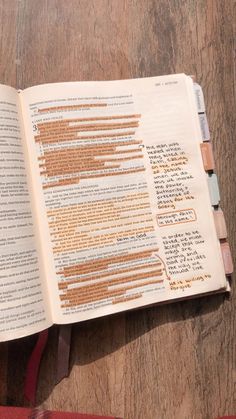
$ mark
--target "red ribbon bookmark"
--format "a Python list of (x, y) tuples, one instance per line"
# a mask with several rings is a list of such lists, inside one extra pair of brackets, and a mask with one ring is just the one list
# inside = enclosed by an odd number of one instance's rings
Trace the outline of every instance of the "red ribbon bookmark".
[(36, 394), (37, 386), (37, 382), (39, 369), (42, 356), (48, 339), (48, 329), (47, 329), (39, 333), (37, 341), (30, 357), (27, 365), (25, 382), (24, 387), (24, 394), (25, 398), (33, 404), (35, 403)]
[(58, 384), (61, 380), (69, 375), (69, 360), (70, 352), (71, 332), (72, 326), (69, 324), (65, 325), (61, 325), (59, 329), (58, 353), (57, 362), (57, 374), (56, 383)]

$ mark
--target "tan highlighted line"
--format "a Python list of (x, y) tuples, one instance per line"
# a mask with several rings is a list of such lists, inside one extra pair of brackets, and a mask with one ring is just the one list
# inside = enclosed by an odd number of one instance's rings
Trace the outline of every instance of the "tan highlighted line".
[[(160, 274), (145, 276), (141, 276), (137, 279), (139, 282), (135, 284), (131, 284), (131, 283), (136, 281), (136, 279), (131, 277), (127, 277), (126, 276), (127, 280), (120, 280), (122, 279), (117, 280), (113, 279), (112, 281), (105, 281), (101, 282), (91, 285), (80, 287), (73, 288), (68, 290), (64, 290), (64, 291), (60, 296), (60, 301), (70, 299), (75, 296), (78, 296), (82, 298), (87, 295), (92, 296), (90, 295), (95, 295), (99, 294), (104, 291), (109, 290), (109, 287), (118, 286), (120, 285), (122, 286), (118, 288), (116, 287), (115, 290), (126, 290), (143, 286), (144, 282), (147, 285), (154, 282), (157, 283), (162, 283), (164, 279), (158, 279), (152, 280), (148, 278), (160, 277), (162, 275), (162, 271), (160, 271)], [(130, 283), (130, 285), (123, 286), (122, 284)], [(129, 281), (128, 278), (132, 278)], [(146, 279), (146, 281), (141, 281)]]
[[(97, 155), (92, 157), (91, 159), (83, 159), (77, 158), (73, 159), (73, 157), (64, 160), (62, 156), (58, 156), (58, 161), (52, 161), (48, 159), (43, 163), (39, 163), (39, 167), (49, 171), (56, 171), (59, 169), (67, 168), (72, 169), (72, 168), (76, 169), (89, 167), (88, 168), (89, 171), (92, 167), (96, 168), (111, 167), (113, 163), (114, 165), (119, 164), (123, 161), (127, 161), (141, 159), (143, 158), (143, 154), (136, 154), (133, 156), (130, 152), (128, 156), (116, 157), (115, 151), (110, 153)], [(126, 154), (124, 153), (118, 153), (121, 154)], [(140, 168), (140, 165), (137, 167)], [(128, 167), (126, 168), (123, 169), (128, 169)], [(139, 163), (142, 164), (142, 162)], [(57, 174), (60, 175), (60, 173)]]
[(81, 129), (93, 131), (95, 127), (99, 129), (97, 130), (102, 130), (108, 128), (114, 129), (114, 127), (117, 127), (117, 129), (123, 128), (136, 127), (139, 125), (139, 121), (134, 120), (136, 121), (129, 121), (117, 123), (105, 123), (97, 124), (99, 123), (92, 124), (72, 125), (64, 126), (56, 128), (49, 130), (45, 130), (45, 132), (39, 135), (40, 137), (44, 138), (44, 136), (48, 136), (50, 132), (55, 134), (56, 135), (60, 134), (73, 132), (80, 131)]
[(46, 184), (42, 186), (44, 188), (42, 189), (47, 189), (52, 187), (56, 187), (69, 185), (72, 184), (76, 184), (80, 182), (80, 178), (78, 177), (79, 178), (67, 179), (66, 179), (62, 181), (54, 182), (49, 183), (51, 184)]
[[(141, 154), (137, 155), (128, 157), (114, 158), (108, 158), (108, 159), (104, 157), (103, 159), (96, 159), (96, 161), (94, 156), (92, 161), (92, 158), (91, 161), (102, 162), (112, 162), (121, 161), (119, 162), (127, 161), (135, 159), (139, 159), (143, 158), (143, 154)], [(47, 162), (45, 163), (43, 163), (39, 164), (39, 167), (42, 168), (47, 167), (45, 166), (49, 163)], [(78, 158), (78, 163), (81, 160), (81, 161), (85, 161), (85, 159), (79, 159)], [(55, 164), (54, 168), (56, 166)], [(50, 163), (50, 160), (49, 161)], [(59, 164), (58, 165), (59, 167)]]
[(85, 124), (81, 125), (74, 125), (66, 127), (55, 129), (45, 131), (45, 133), (39, 134), (39, 137), (43, 139), (47, 138), (51, 135), (58, 136), (58, 135), (71, 134), (78, 132), (85, 131), (98, 131), (120, 129), (133, 128), (137, 128), (139, 124), (137, 120), (133, 122), (125, 122), (117, 124), (114, 123), (110, 124), (95, 124), (89, 125)]
[(147, 279), (155, 277), (160, 277), (163, 273), (163, 269), (157, 269), (155, 270), (146, 272), (136, 273), (126, 276), (118, 278), (113, 278), (110, 280), (106, 280), (97, 282), (93, 284), (85, 285), (80, 287), (74, 288), (72, 288), (66, 291), (67, 296), (71, 293), (77, 292), (78, 291), (81, 295), (89, 290), (91, 290), (102, 287), (132, 282), (140, 280)]
[[(59, 152), (54, 155), (50, 155), (44, 156), (44, 163), (38, 165), (45, 169), (39, 173), (43, 175), (47, 174), (50, 176), (57, 175), (61, 175), (64, 173), (71, 173), (83, 171), (89, 171), (103, 169), (115, 168), (119, 168), (121, 166), (116, 162), (123, 161), (127, 161), (135, 159), (140, 159), (144, 156), (141, 154), (137, 155), (118, 158), (106, 158), (106, 156), (116, 156), (116, 154), (125, 154), (126, 150), (122, 153), (117, 152), (114, 148), (109, 148), (105, 149), (101, 149), (96, 152), (95, 153), (91, 152), (91, 157), (86, 157), (81, 154), (81, 151), (75, 152), (74, 149), (72, 153), (68, 152), (68, 155)], [(130, 154), (132, 154), (130, 149), (126, 151)], [(85, 154), (89, 153), (88, 149)], [(111, 163), (108, 166), (107, 163)]]
[(61, 298), (65, 296), (60, 296), (61, 301), (69, 300), (69, 304), (74, 304), (78, 305), (86, 303), (92, 301), (97, 301), (103, 299), (104, 299), (118, 295), (124, 295), (126, 291), (132, 290), (133, 289), (155, 284), (163, 283), (163, 280), (153, 280), (149, 281), (145, 281), (141, 283), (124, 287), (119, 289), (109, 290), (100, 290), (93, 292), (88, 293), (78, 297), (77, 293), (73, 295), (68, 298)]
[(57, 106), (45, 108), (39, 109), (38, 110), (39, 113), (49, 112), (60, 111), (73, 110), (82, 108), (101, 107), (105, 107), (109, 104), (105, 103), (89, 103), (85, 104), (72, 105), (64, 106)]
[[(104, 213), (108, 217), (116, 216), (115, 213), (117, 213), (119, 217), (118, 220), (125, 220), (131, 216), (125, 215), (120, 218), (120, 214), (124, 211), (125, 212), (136, 210), (150, 209), (150, 205), (149, 201), (141, 204), (137, 204), (129, 205), (128, 208), (125, 204), (122, 206), (117, 206), (103, 207), (107, 210), (103, 213), (101, 213), (102, 206), (93, 208), (94, 214), (90, 212), (88, 216), (84, 216), (85, 209), (78, 209), (75, 214), (72, 208), (71, 217), (70, 216), (70, 212), (67, 211), (62, 213), (58, 218), (56, 214), (50, 216), (56, 217), (57, 219), (49, 222), (50, 227), (58, 227), (68, 222), (68, 215), (71, 222), (75, 221), (75, 223), (81, 221), (77, 221), (77, 217), (82, 220), (82, 224), (88, 218), (91, 222), (94, 220), (104, 220)], [(139, 214), (134, 215), (133, 218), (142, 216), (146, 215), (150, 216), (150, 211), (149, 213)]]
[[(83, 227), (91, 226), (95, 225), (104, 221), (104, 215), (98, 217), (97, 221), (95, 217), (84, 217), (78, 223), (76, 216), (72, 217), (71, 222), (72, 227), (68, 228), (68, 223), (65, 220), (53, 222), (50, 225), (52, 236), (59, 232), (64, 232), (67, 227), (69, 232), (74, 231), (78, 229), (78, 227)], [(144, 223), (153, 222), (153, 218), (145, 218), (151, 216), (150, 212), (138, 214), (134, 216), (132, 214), (132, 219), (136, 217), (140, 220), (127, 223), (126, 221), (129, 221), (131, 217), (127, 214), (126, 216), (122, 217), (118, 215), (114, 215), (110, 212), (108, 216), (105, 212), (107, 222), (114, 221), (116, 224), (111, 226), (111, 228), (122, 227), (129, 225), (139, 224), (143, 222)], [(98, 230), (107, 229), (105, 226)], [(89, 232), (97, 230), (92, 228)], [(116, 221), (121, 222), (117, 226)], [(140, 208), (137, 209), (140, 210)]]
[[(97, 151), (92, 151), (91, 154), (88, 148), (85, 152), (74, 152), (67, 155), (59, 153), (54, 156), (50, 156), (48, 155), (40, 161), (44, 160), (43, 165), (47, 164), (51, 165), (60, 163), (60, 161), (64, 162), (68, 162), (68, 165), (72, 161), (77, 161), (85, 163), (86, 161), (90, 161), (95, 163), (99, 161), (102, 156), (103, 163), (106, 159), (115, 158), (114, 156), (117, 154), (129, 154), (129, 156), (119, 156), (123, 159), (128, 157), (132, 159), (133, 156), (130, 156), (131, 153), (142, 153), (141, 149), (124, 149), (117, 151), (116, 148), (112, 148), (108, 149), (101, 149)], [(90, 157), (83, 156), (83, 153), (90, 153)]]
[(159, 251), (159, 248), (154, 248), (150, 250), (144, 250), (137, 252), (125, 254), (118, 255), (110, 257), (106, 257), (101, 259), (95, 259), (85, 263), (80, 263), (75, 265), (67, 266), (69, 267), (64, 267), (62, 271), (57, 272), (57, 275), (63, 274), (65, 277), (76, 274), (82, 270), (80, 269), (86, 268), (90, 270), (87, 272), (95, 272), (100, 269), (100, 270), (107, 269), (111, 265), (128, 261), (131, 261), (139, 259), (144, 259), (152, 256), (152, 254)]
[[(133, 149), (132, 149), (116, 151), (116, 149), (109, 149), (105, 151), (102, 151), (98, 150), (96, 155), (95, 153), (94, 156), (111, 156), (119, 154), (127, 154), (136, 153), (140, 153), (140, 149), (139, 148), (135, 148)], [(63, 157), (63, 155), (59, 155), (58, 158), (62, 159)], [(50, 164), (52, 164), (52, 161), (50, 161)], [(73, 154), (72, 155), (73, 157)]]
[[(127, 222), (120, 223), (117, 227), (117, 225), (116, 221), (114, 225), (111, 225), (110, 229), (111, 231), (119, 227), (123, 228), (126, 227), (132, 226), (132, 227), (136, 224), (138, 227), (142, 222), (146, 224), (153, 222), (152, 218), (147, 219), (142, 217), (140, 222), (140, 220), (133, 222), (132, 220), (130, 223), (130, 217), (126, 217)], [(60, 224), (60, 227), (52, 225), (51, 232), (53, 238), (56, 238), (56, 241), (63, 237), (63, 232), (67, 231), (68, 223), (62, 223), (64, 224)], [(84, 226), (84, 223), (76, 224), (75, 218), (72, 227), (69, 227), (68, 230), (67, 234), (75, 236), (78, 229), (78, 227)], [(91, 221), (91, 225), (95, 224), (95, 227), (90, 230), (89, 233), (93, 233), (95, 232), (102, 233), (103, 231), (108, 229), (108, 227), (107, 226), (101, 227), (96, 226), (97, 223), (92, 223)], [(85, 226), (89, 227), (90, 225), (89, 219)], [(112, 217), (110, 217), (109, 220), (111, 223), (114, 221)], [(79, 235), (79, 239), (83, 239), (84, 235)], [(87, 237), (87, 235), (84, 236)]]
[[(132, 209), (139, 210), (145, 209), (149, 210), (143, 213), (136, 214), (131, 218), (151, 216), (150, 205), (149, 200), (145, 200), (142, 204), (136, 203), (136, 205), (128, 201), (122, 205), (120, 205), (117, 202), (116, 205), (104, 205), (104, 212), (102, 206), (102, 205), (92, 207), (92, 209), (87, 209), (87, 207), (84, 208), (82, 207), (75, 211), (72, 209), (71, 213), (67, 211), (62, 212), (61, 216), (55, 213), (49, 216), (54, 218), (49, 221), (49, 227), (56, 227), (60, 228), (60, 225), (69, 224), (78, 225), (82, 224), (88, 220), (92, 221), (98, 219), (104, 221), (104, 213), (108, 217), (118, 217), (118, 219), (116, 220), (125, 221), (126, 219), (130, 219), (130, 216), (126, 214), (121, 216), (122, 213), (131, 211)], [(129, 204), (128, 206), (125, 204)]]
[[(137, 127), (138, 127), (138, 123), (132, 123), (127, 124), (117, 124), (97, 125), (89, 126), (83, 125), (77, 126), (76, 129), (74, 128), (69, 129), (65, 130), (65, 134), (69, 132), (73, 134), (75, 132), (85, 132), (102, 131), (126, 129)], [(62, 131), (58, 130), (58, 132), (53, 132), (54, 135), (60, 135)], [(40, 137), (43, 141), (43, 139), (48, 137), (48, 134), (44, 136), (40, 135)]]
[(90, 302), (102, 300), (110, 297), (120, 296), (124, 295), (124, 293), (123, 291), (109, 292), (109, 293), (104, 291), (100, 297), (94, 299), (93, 297), (92, 299), (87, 297), (87, 298), (83, 300), (73, 299), (73, 300), (71, 299), (69, 303), (61, 305), (61, 308), (74, 307), (78, 305), (82, 305), (87, 303)]
[(80, 122), (105, 120), (126, 119), (134, 118), (137, 119), (141, 118), (141, 114), (131, 114), (127, 115), (122, 115), (102, 116), (86, 118), (65, 119), (52, 122), (53, 121), (51, 121), (47, 123), (38, 123), (36, 127), (40, 130), (46, 130), (51, 127), (53, 128), (58, 125), (58, 126), (71, 124), (72, 123)]
[[(125, 159), (131, 159), (137, 156), (139, 157), (143, 157), (142, 151), (138, 149), (129, 149), (126, 152), (126, 149), (117, 151), (116, 149), (109, 149), (105, 150), (98, 150), (98, 152), (91, 152), (91, 156), (87, 157), (83, 156), (83, 153), (78, 152), (77, 154), (73, 152), (67, 156), (63, 154), (58, 154), (54, 157), (48, 156), (42, 160), (46, 160), (41, 164), (55, 167), (61, 164), (67, 164), (69, 165), (78, 163), (82, 165), (93, 163), (94, 164), (101, 162), (105, 162), (110, 159), (114, 159), (110, 161)], [(123, 156), (115, 157), (116, 154), (126, 154), (130, 154), (127, 156)], [(129, 155), (135, 151), (135, 156)], [(86, 150), (86, 153), (89, 153), (89, 150)]]
[[(120, 232), (115, 231), (110, 233), (97, 235), (93, 236), (89, 236), (89, 233), (85, 234), (78, 233), (74, 234), (68, 238), (65, 238), (65, 235), (61, 234), (59, 238), (52, 239), (53, 247), (52, 249), (54, 254), (68, 251), (74, 249), (79, 249), (83, 248), (83, 249), (94, 246), (98, 245), (99, 247), (103, 244), (116, 243), (118, 238), (133, 236), (134, 232), (133, 228)], [(136, 234), (147, 233), (155, 231), (153, 225), (148, 225), (141, 228), (136, 228), (135, 231)]]
[(122, 166), (119, 164), (115, 164), (105, 165), (106, 161), (102, 163), (92, 164), (81, 165), (83, 164), (71, 165), (70, 168), (68, 164), (67, 164), (59, 166), (49, 165), (50, 168), (42, 171), (40, 173), (41, 176), (53, 177), (54, 176), (61, 176), (67, 174), (73, 174), (87, 172), (92, 171), (103, 170), (114, 169), (118, 169)]
[(99, 198), (95, 200), (88, 203), (79, 203), (63, 206), (59, 208), (55, 208), (49, 209), (47, 211), (47, 215), (49, 216), (53, 216), (58, 214), (61, 218), (62, 214), (68, 214), (75, 209), (77, 213), (78, 208), (82, 208), (82, 211), (86, 207), (86, 210), (91, 209), (91, 207), (108, 206), (108, 207), (113, 206), (118, 203), (122, 203), (128, 201), (132, 201), (135, 199), (144, 198), (148, 198), (149, 196), (150, 195), (146, 192), (139, 192), (137, 193), (130, 193), (124, 196), (117, 197), (115, 198), (99, 199)]
[(81, 152), (84, 153), (84, 151), (95, 151), (100, 150), (113, 149), (116, 147), (135, 145), (140, 145), (142, 144), (142, 140), (135, 140), (129, 139), (131, 140), (124, 140), (126, 141), (121, 140), (115, 141), (117, 140), (112, 140), (111, 142), (99, 143), (95, 146), (94, 144), (90, 144), (76, 145), (72, 147), (61, 149), (55, 149), (48, 151), (44, 151), (44, 156), (48, 156), (56, 154), (54, 153), (67, 155), (74, 152), (75, 153)]
[[(144, 265), (130, 266), (127, 268), (119, 269), (119, 268), (115, 270), (109, 271), (88, 277), (81, 278), (79, 279), (69, 280), (63, 281), (58, 283), (58, 288), (60, 289), (64, 289), (68, 287), (68, 285), (99, 279), (109, 276), (111, 276), (125, 273), (138, 270), (155, 268), (162, 265), (161, 264), (160, 262), (155, 262), (157, 263), (152, 263)], [(80, 270), (79, 274), (81, 275), (83, 274)]]
[[(131, 136), (135, 135), (135, 131), (126, 131), (128, 132), (118, 133), (103, 134), (97, 135), (81, 136), (77, 136), (71, 137), (69, 134), (67, 139), (70, 141), (75, 140), (87, 140), (94, 139), (105, 138), (124, 137)], [(41, 136), (36, 135), (34, 138), (36, 143), (41, 142), (47, 143), (60, 142), (66, 141), (67, 140), (63, 137), (59, 136), (55, 138), (48, 138), (47, 141), (41, 141), (41, 140), (37, 138)]]
[(91, 175), (87, 176), (83, 175), (79, 177), (68, 179), (64, 179), (64, 180), (43, 185), (43, 189), (45, 189), (53, 187), (62, 186), (70, 184), (75, 184), (80, 182), (80, 180), (84, 179), (88, 179), (104, 177), (111, 176), (117, 176), (131, 174), (136, 173), (143, 172), (147, 169), (143, 168), (141, 169), (137, 169), (122, 171), (113, 172), (109, 173), (104, 173), (95, 175)]
[[(111, 150), (115, 151), (117, 147), (124, 147), (132, 145), (138, 145), (142, 144), (142, 140), (130, 140), (126, 141), (121, 141), (104, 144), (99, 144), (96, 148), (93, 143), (92, 145), (81, 145), (74, 147), (72, 147), (65, 149), (49, 151), (45, 151), (43, 156), (39, 156), (37, 160), (43, 160), (50, 159), (50, 161), (54, 160), (58, 161), (58, 156), (66, 157), (71, 156), (75, 157), (79, 156), (79, 158), (89, 159), (94, 156), (94, 153), (98, 155), (100, 151)], [(89, 152), (89, 157), (84, 153)], [(137, 152), (142, 152), (139, 148)], [(130, 149), (133, 151), (138, 149)]]

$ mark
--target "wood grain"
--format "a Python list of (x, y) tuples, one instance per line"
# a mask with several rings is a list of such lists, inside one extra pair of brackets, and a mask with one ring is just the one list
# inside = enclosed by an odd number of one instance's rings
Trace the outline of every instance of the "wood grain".
[[(236, 200), (235, 89), (235, 42), (236, 2), (232, 0), (125, 0), (26, 0), (16, 1), (0, 1), (1, 40), (0, 45), (1, 56), (0, 73), (1, 82), (23, 88), (40, 83), (75, 80), (100, 80), (158, 75), (179, 72), (196, 75), (204, 90), (218, 176), (220, 181), (222, 204), (227, 222), (230, 241), (234, 256), (236, 252)], [(70, 377), (55, 387), (57, 342), (57, 327), (51, 329), (48, 345), (39, 377), (38, 404), (46, 408), (116, 415), (129, 419), (213, 419), (220, 415), (236, 414), (236, 381), (235, 284), (231, 297), (213, 296), (166, 306), (150, 308), (84, 323), (73, 327)], [(7, 383), (9, 404), (23, 405), (22, 386), (27, 356), (35, 339), (29, 338), (24, 341), (9, 343), (7, 375), (3, 372), (0, 385), (1, 401), (4, 403)], [(0, 367), (6, 365), (7, 359), (6, 348), (0, 345)]]

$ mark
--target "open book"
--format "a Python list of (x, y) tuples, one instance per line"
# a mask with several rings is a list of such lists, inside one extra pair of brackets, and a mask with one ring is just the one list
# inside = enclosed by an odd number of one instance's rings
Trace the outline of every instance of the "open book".
[[(215, 292), (225, 291), (228, 287), (225, 272), (230, 274), (228, 246), (225, 237), (221, 211), (218, 207), (219, 200), (209, 140), (202, 91), (188, 75), (175, 75), (129, 80), (101, 82), (73, 82), (41, 85), (18, 91), (5, 85), (0, 85), (0, 143), (1, 149), (0, 176), (0, 341), (8, 340), (35, 333), (52, 325), (77, 322), (143, 306)], [(224, 253), (227, 261), (224, 267)]]

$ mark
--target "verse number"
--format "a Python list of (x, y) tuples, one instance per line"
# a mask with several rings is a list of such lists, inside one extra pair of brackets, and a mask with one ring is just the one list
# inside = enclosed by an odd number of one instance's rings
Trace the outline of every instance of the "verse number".
[(37, 125), (35, 123), (33, 126), (33, 131), (36, 132), (37, 130)]

